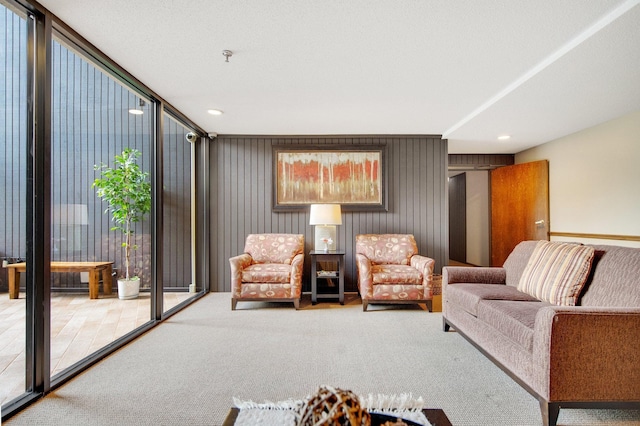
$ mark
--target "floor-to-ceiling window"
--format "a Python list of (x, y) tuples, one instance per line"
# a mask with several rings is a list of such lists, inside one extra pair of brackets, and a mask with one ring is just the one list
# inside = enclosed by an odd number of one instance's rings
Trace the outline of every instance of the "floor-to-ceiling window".
[(26, 346), (25, 293), (8, 295), (10, 274), (19, 281), (24, 274), (10, 267), (17, 265), (25, 260), (26, 252), (26, 204), (27, 96), (27, 15), (18, 9), (10, 9), (0, 4), (0, 91), (0, 210), (0, 256), (2, 263), (0, 270), (0, 296), (3, 300), (0, 306), (0, 404), (12, 399), (25, 392), (25, 350)]
[[(89, 366), (204, 293), (200, 282), (206, 282), (206, 221), (194, 218), (207, 216), (202, 188), (196, 193), (196, 180), (201, 180), (200, 137), (193, 145), (185, 140), (186, 133), (203, 131), (91, 46), (87, 46), (75, 34), (36, 4), (0, 0), (0, 66), (3, 70), (0, 83), (0, 204), (5, 209), (0, 218), (0, 395), (3, 419)], [(139, 277), (140, 293), (136, 298), (120, 299), (116, 280), (126, 274), (122, 234), (116, 230), (106, 203), (101, 200), (92, 184), (101, 174), (100, 166), (115, 167), (115, 158), (128, 148), (139, 152), (136, 161), (150, 183), (151, 209), (134, 227), (129, 273)], [(16, 284), (17, 293), (9, 295), (9, 276)]]
[[(151, 319), (151, 228), (148, 214), (139, 222), (133, 224), (129, 274), (139, 278), (141, 293), (136, 299), (119, 300), (116, 278), (124, 278), (124, 234), (116, 228), (108, 204), (98, 198), (92, 184), (101, 175), (100, 164), (113, 168), (116, 155), (121, 155), (125, 149), (135, 149), (140, 153), (136, 160), (143, 172), (150, 172), (154, 131), (154, 105), (103, 71), (75, 50), (65, 38), (55, 34), (52, 44), (51, 197), (52, 272), (51, 277), (51, 372), (53, 376)], [(98, 292), (91, 293), (92, 272), (99, 281)], [(85, 267), (89, 263), (113, 262), (108, 268), (96, 265)], [(106, 268), (93, 272), (89, 267)], [(109, 267), (115, 276), (105, 273)], [(84, 271), (72, 269), (86, 267)]]
[(162, 276), (164, 301), (163, 306), (165, 311), (172, 309), (176, 304), (193, 294), (202, 290), (196, 281), (196, 277), (193, 252), (195, 237), (194, 232), (195, 226), (195, 216), (193, 175), (194, 169), (193, 163), (195, 148), (193, 144), (187, 141), (186, 135), (192, 130), (180, 123), (169, 114), (165, 113), (163, 119), (163, 240), (163, 269)]

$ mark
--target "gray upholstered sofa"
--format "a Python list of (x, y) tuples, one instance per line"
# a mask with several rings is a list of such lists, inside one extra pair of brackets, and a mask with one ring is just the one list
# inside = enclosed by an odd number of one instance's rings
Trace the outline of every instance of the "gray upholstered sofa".
[(584, 287), (580, 292), (575, 306), (560, 306), (539, 300), (517, 289), (520, 280), (537, 245), (536, 241), (524, 241), (514, 249), (502, 267), (488, 268), (444, 267), (442, 283), (443, 297), (443, 329), (454, 328), (516, 381), (539, 400), (544, 425), (556, 425), (560, 408), (629, 408), (640, 409), (640, 249), (594, 244), (593, 262)]

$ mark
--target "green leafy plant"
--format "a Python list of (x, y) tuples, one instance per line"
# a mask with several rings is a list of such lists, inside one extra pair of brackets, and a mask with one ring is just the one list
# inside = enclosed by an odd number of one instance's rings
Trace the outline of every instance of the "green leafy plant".
[(109, 205), (104, 213), (110, 212), (115, 225), (110, 230), (120, 230), (123, 234), (124, 240), (121, 245), (125, 250), (125, 279), (129, 280), (130, 257), (131, 251), (139, 248), (133, 242), (135, 222), (140, 222), (151, 209), (151, 185), (148, 179), (150, 173), (142, 171), (137, 163), (137, 159), (140, 155), (140, 151), (126, 147), (121, 155), (116, 155), (113, 168), (103, 163), (96, 165), (94, 169), (101, 172), (101, 177), (94, 180), (92, 187), (96, 189), (96, 195)]

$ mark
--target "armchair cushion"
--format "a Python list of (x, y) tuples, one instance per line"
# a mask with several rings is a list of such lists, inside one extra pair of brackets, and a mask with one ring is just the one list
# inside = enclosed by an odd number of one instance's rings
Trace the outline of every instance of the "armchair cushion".
[(249, 283), (289, 283), (291, 278), (291, 266), (286, 264), (262, 263), (258, 264), (254, 264), (249, 266), (242, 271), (242, 282)]
[(304, 248), (304, 240), (303, 235), (287, 234), (251, 234), (247, 237), (244, 251), (252, 257), (252, 263), (274, 263), (291, 264), (295, 255), (303, 252)]
[(409, 234), (364, 234), (356, 236), (356, 252), (362, 254), (376, 264), (392, 264), (409, 265), (411, 257), (418, 253), (417, 245), (413, 236)]
[(404, 284), (423, 285), (423, 276), (418, 270), (413, 267), (405, 265), (398, 265), (385, 264), (381, 265), (373, 265), (372, 268), (373, 284)]

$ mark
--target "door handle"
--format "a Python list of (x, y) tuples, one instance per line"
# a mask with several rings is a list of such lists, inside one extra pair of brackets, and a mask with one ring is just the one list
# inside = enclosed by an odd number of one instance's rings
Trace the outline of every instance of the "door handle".
[(545, 221), (543, 220), (537, 220), (539, 221), (535, 221), (535, 225), (539, 227), (543, 227), (545, 223)]

